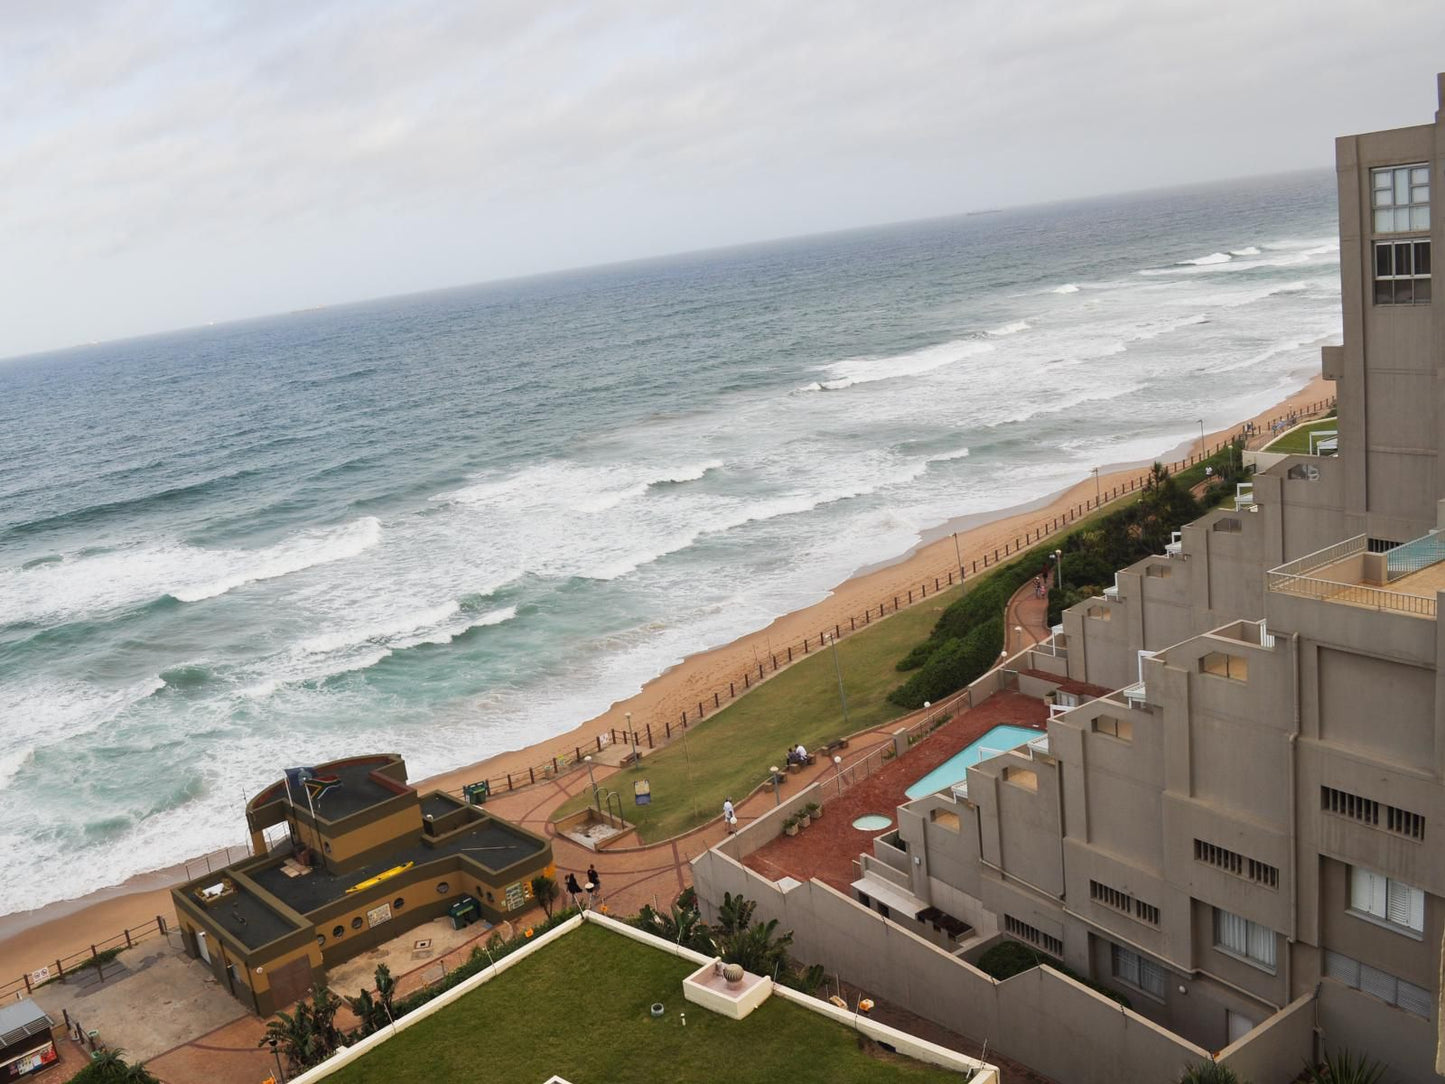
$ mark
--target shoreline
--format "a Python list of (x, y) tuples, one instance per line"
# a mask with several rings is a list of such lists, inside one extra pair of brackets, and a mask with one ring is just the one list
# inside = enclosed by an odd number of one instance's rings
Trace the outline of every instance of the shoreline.
[[(921, 532), (918, 544), (891, 561), (860, 568), (816, 603), (778, 617), (764, 627), (728, 643), (694, 653), (645, 683), (638, 692), (569, 730), (434, 776), (409, 781), (420, 790), (455, 789), (478, 778), (525, 772), (528, 767), (572, 750), (605, 729), (625, 727), (624, 714), (631, 711), (639, 728), (649, 719), (674, 719), (771, 651), (772, 642), (791, 643), (838, 623), (957, 565), (953, 538), (968, 560), (995, 548), (1000, 549), (1045, 519), (1094, 496), (1096, 483), (1092, 474), (1053, 493), (1006, 508), (958, 516)], [(142, 873), (86, 895), (0, 916), (0, 984), (58, 957), (86, 950), (93, 939), (110, 937), (172, 912), (168, 889), (184, 880), (185, 860), (164, 869)], [(1216, 442), (1250, 421), (1260, 422), (1330, 395), (1333, 388), (1316, 374), (1301, 387), (1261, 412), (1206, 435), (1206, 442)], [(1155, 459), (1168, 463), (1199, 448), (1197, 437), (1135, 464), (1112, 464), (1099, 470), (1097, 485), (1105, 490), (1132, 477)]]

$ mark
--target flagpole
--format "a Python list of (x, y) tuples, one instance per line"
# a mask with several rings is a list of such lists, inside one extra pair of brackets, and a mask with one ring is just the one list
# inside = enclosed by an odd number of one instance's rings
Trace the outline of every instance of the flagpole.
[(322, 866), (325, 867), (326, 863), (319, 833), (319, 825), (318, 825), (310, 788), (303, 783), (303, 786), (306, 791), (308, 802), (312, 818), (313, 838), (317, 845), (317, 853), (320, 858)]
[(287, 794), (288, 804), (293, 810), (292, 818), (288, 822), (288, 832), (294, 850), (298, 834), (295, 830), (295, 825), (294, 814), (295, 808), (294, 799), (291, 793), (289, 785), (289, 772), (283, 769), (283, 783)]

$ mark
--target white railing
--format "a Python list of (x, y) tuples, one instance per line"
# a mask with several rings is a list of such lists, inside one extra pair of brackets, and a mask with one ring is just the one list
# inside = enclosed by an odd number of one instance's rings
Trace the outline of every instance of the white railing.
[(1268, 577), (1268, 588), (1274, 592), (1380, 610), (1404, 613), (1432, 618), (1436, 617), (1436, 599), (1363, 585), (1343, 583), (1312, 577), (1271, 572)]
[(1297, 576), (1326, 567), (1365, 552), (1368, 544), (1366, 534), (1360, 534), (1301, 557), (1270, 570), (1269, 576)]

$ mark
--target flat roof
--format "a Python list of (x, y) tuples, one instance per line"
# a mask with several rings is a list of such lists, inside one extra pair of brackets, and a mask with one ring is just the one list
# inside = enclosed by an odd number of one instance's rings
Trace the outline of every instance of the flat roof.
[[(255, 949), (296, 931), (298, 927), (239, 884), (235, 891), (218, 899), (209, 905), (198, 904), (209, 919), (236, 938), (249, 949)], [(194, 895), (190, 895), (191, 902), (196, 902)]]
[(48, 1033), (53, 1026), (53, 1021), (34, 1001), (23, 999), (17, 1002), (0, 1006), (0, 1047), (8, 1047), (39, 1034)]
[[(310, 803), (319, 817), (332, 821), (340, 820), (397, 797), (409, 789), (403, 785), (385, 785), (372, 777), (372, 773), (386, 762), (369, 761), (319, 768), (317, 774), (337, 776), (340, 781), (338, 785), (331, 787)], [(299, 808), (309, 808), (305, 793), (296, 793), (292, 787), (292, 801)]]
[(488, 870), (499, 870), (545, 850), (547, 843), (522, 832), (503, 822), (488, 818), (437, 841), (423, 837), (419, 831), (411, 842), (397, 847), (375, 861), (342, 873), (319, 867), (302, 876), (288, 877), (279, 864), (246, 874), (267, 891), (300, 913), (308, 914), (344, 897), (349, 888), (408, 861), (421, 865), (450, 855), (463, 854)]

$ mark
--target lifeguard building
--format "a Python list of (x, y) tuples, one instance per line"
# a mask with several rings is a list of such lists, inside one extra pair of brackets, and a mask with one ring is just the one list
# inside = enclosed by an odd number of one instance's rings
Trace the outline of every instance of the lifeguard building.
[[(340, 760), (291, 772), (248, 802), (246, 813), (254, 856), (176, 888), (171, 892), (188, 953), (204, 961), (234, 996), (263, 1016), (300, 998), (325, 969), (447, 912), (498, 922), (529, 907), (532, 877), (555, 874), (550, 841), (439, 790), (423, 796), (406, 783), (406, 764), (398, 754), (381, 754)], [(267, 829), (282, 825), (288, 830), (278, 843), (268, 844)]]

